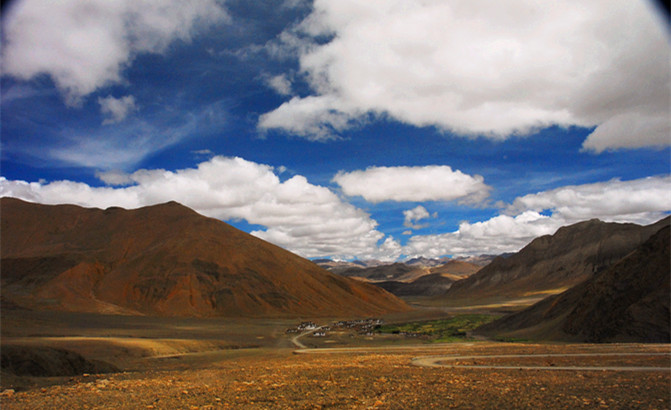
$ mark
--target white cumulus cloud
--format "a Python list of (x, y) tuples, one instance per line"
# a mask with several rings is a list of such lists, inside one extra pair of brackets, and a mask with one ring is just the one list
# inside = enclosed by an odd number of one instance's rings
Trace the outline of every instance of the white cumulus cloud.
[(671, 212), (671, 176), (659, 176), (627, 181), (614, 180), (597, 183), (563, 187), (517, 198), (505, 210), (505, 214), (496, 216), (488, 220), (473, 223), (463, 222), (456, 231), (437, 235), (418, 235), (411, 237), (403, 250), (403, 254), (413, 256), (438, 257), (445, 254), (460, 255), (495, 254), (518, 251), (536, 237), (553, 233), (560, 227), (588, 219), (597, 218), (607, 222), (630, 222), (644, 225), (656, 222)]
[(385, 116), (416, 126), (433, 126), (464, 135), (481, 135), (497, 139), (526, 134), (549, 125), (597, 127), (585, 142), (584, 148), (597, 152), (609, 149), (669, 145), (669, 119), (671, 83), (671, 50), (663, 18), (655, 15), (654, 6), (644, 0), (570, 1), (513, 0), (502, 2), (483, 0), (425, 0), (412, 2), (397, 0), (315, 0), (312, 12), (301, 24), (286, 31), (277, 39), (284, 46), (285, 54), (278, 51), (278, 42), (270, 44), (276, 55), (295, 53), (314, 95), (293, 98), (260, 118), (259, 129), (280, 129), (315, 140), (329, 139), (371, 114)]
[[(377, 222), (362, 210), (342, 200), (328, 188), (311, 184), (300, 174), (282, 182), (273, 167), (236, 158), (215, 157), (192, 168), (170, 171), (157, 169), (137, 171), (129, 175), (115, 170), (97, 175), (109, 184), (125, 184), (120, 187), (95, 187), (75, 181), (33, 182), (15, 181), (0, 177), (0, 196), (12, 196), (35, 202), (51, 204), (72, 203), (90, 207), (106, 208), (110, 206), (133, 208), (175, 200), (205, 215), (224, 220), (242, 220), (265, 227), (252, 234), (307, 257), (324, 257), (394, 260), (402, 255), (436, 257), (448, 254), (456, 256), (516, 252), (538, 236), (554, 233), (559, 227), (593, 218), (611, 222), (653, 223), (671, 212), (671, 175), (657, 176), (628, 181), (614, 180), (590, 184), (563, 187), (520, 197), (504, 209), (504, 213), (482, 221), (461, 223), (456, 231), (440, 234), (411, 236), (405, 245), (377, 230)], [(407, 221), (416, 222), (433, 216), (421, 205), (404, 212)]]
[(188, 41), (196, 30), (215, 22), (228, 20), (228, 16), (216, 0), (196, 0), (187, 2), (155, 0), (121, 0), (117, 1), (97, 0), (23, 0), (15, 2), (3, 18), (3, 38), (2, 63), (3, 73), (25, 80), (31, 79), (41, 74), (49, 75), (63, 94), (67, 103), (73, 105), (79, 104), (83, 97), (106, 85), (123, 82), (122, 72), (138, 53), (162, 53), (171, 42), (178, 39)]
[(328, 188), (310, 184), (303, 176), (297, 175), (281, 183), (272, 167), (238, 158), (215, 157), (192, 168), (170, 171), (158, 169), (136, 171), (131, 174), (116, 172), (99, 173), (99, 177), (109, 183), (133, 184), (125, 187), (93, 187), (87, 184), (71, 181), (37, 182), (13, 181), (0, 177), (0, 196), (12, 196), (31, 201), (50, 204), (71, 203), (89, 207), (106, 208), (110, 206), (133, 208), (175, 200), (205, 215), (224, 220), (244, 220), (251, 224), (264, 226), (266, 230), (256, 230), (253, 234), (306, 257), (331, 256), (341, 258), (364, 256), (393, 260), (400, 256), (400, 244), (376, 230), (377, 222), (361, 209), (343, 201)]
[(514, 252), (522, 248), (533, 239), (539, 236), (553, 233), (563, 225), (562, 221), (531, 211), (527, 211), (515, 216), (500, 215), (485, 221), (473, 223), (464, 222), (460, 224), (457, 231), (434, 235), (416, 235), (411, 237), (403, 250), (403, 254), (410, 256), (439, 257), (444, 255), (463, 256), (487, 254), (495, 255), (507, 252)]
[(484, 201), (488, 196), (491, 188), (484, 183), (484, 178), (478, 175), (473, 176), (465, 174), (448, 166), (428, 166), (408, 167), (401, 166), (397, 167), (370, 167), (365, 170), (360, 170), (349, 172), (340, 171), (332, 180), (341, 187), (344, 194), (350, 196), (361, 196), (368, 201), (374, 203), (384, 201), (445, 201), (458, 200), (463, 203), (470, 203), (474, 204)]
[(574, 222), (594, 218), (598, 218), (607, 221), (622, 222), (649, 223), (662, 217), (671, 209), (671, 175), (649, 177), (635, 180), (623, 181), (616, 179), (604, 182), (564, 187), (516, 198), (506, 210), (507, 214), (515, 214), (525, 210), (542, 211), (551, 211), (553, 215), (569, 222)]

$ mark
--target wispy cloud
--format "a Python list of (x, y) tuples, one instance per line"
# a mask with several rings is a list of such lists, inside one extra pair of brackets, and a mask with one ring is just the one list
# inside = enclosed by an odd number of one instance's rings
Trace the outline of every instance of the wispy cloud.
[(118, 123), (122, 121), (131, 113), (137, 109), (135, 99), (131, 94), (120, 98), (116, 98), (112, 96), (98, 98), (98, 102), (101, 108), (101, 112), (107, 117), (103, 120), (103, 125)]
[[(133, 168), (149, 155), (160, 151), (182, 141), (219, 129), (228, 121), (226, 109), (220, 104), (216, 102), (210, 105), (200, 106), (194, 109), (187, 109), (179, 106), (164, 108), (161, 112), (147, 114), (143, 116), (133, 116), (111, 127), (101, 127), (94, 130), (65, 128), (59, 131), (55, 142), (44, 141), (44, 146), (33, 154), (43, 161), (56, 164), (91, 168), (104, 171), (117, 169), (127, 171)], [(201, 156), (211, 154), (209, 150), (200, 152)]]
[(55, 91), (47, 90), (40, 90), (27, 85), (21, 84), (13, 85), (9, 87), (2, 90), (1, 100), (0, 100), (3, 105), (12, 103), (12, 102), (29, 98), (51, 94), (55, 94)]
[(129, 185), (133, 184), (130, 174), (120, 170), (109, 170), (107, 171), (97, 171), (95, 174), (96, 178), (102, 181), (109, 186), (120, 186)]
[(208, 149), (202, 149), (198, 150), (195, 150), (191, 151), (191, 153), (197, 156), (210, 156), (214, 154), (214, 153), (212, 150)]
[(110, 131), (100, 131), (93, 135), (72, 135), (62, 141), (62, 145), (54, 146), (39, 154), (45, 159), (52, 163), (106, 170), (111, 169), (126, 169), (138, 163), (149, 154), (155, 152), (176, 142), (176, 138), (154, 138), (155, 132), (149, 124), (143, 122), (139, 122), (128, 127), (124, 127), (124, 131), (129, 131), (132, 137), (126, 137), (117, 129)]

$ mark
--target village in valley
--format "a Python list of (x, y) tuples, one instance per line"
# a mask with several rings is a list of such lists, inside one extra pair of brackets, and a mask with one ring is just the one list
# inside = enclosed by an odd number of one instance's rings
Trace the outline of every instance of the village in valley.
[(319, 325), (311, 321), (305, 321), (294, 327), (286, 329), (286, 334), (312, 332), (312, 337), (325, 337), (329, 335), (329, 332), (340, 332), (347, 331), (361, 335), (370, 336), (374, 336), (374, 330), (380, 327), (385, 322), (381, 319), (377, 318), (365, 318), (367, 319), (351, 320), (343, 320), (334, 322), (329, 325)]

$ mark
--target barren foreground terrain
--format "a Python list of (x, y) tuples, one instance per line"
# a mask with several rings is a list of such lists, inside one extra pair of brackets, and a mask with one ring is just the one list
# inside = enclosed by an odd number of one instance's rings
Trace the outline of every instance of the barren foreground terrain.
[[(54, 334), (29, 336), (30, 329), (7, 334), (7, 327), (3, 329), (5, 345), (16, 344), (67, 347), (88, 357), (104, 360), (121, 368), (120, 372), (100, 374), (88, 373), (62, 378), (40, 378), (2, 377), (2, 409), (51, 408), (166, 409), (249, 408), (385, 408), (396, 409), (419, 408), (623, 408), (668, 409), (671, 386), (669, 345), (615, 344), (545, 344), (489, 342), (423, 343), (419, 340), (410, 343), (376, 345), (370, 340), (359, 344), (354, 336), (349, 347), (309, 349), (295, 349), (290, 346), (291, 337), (279, 331), (288, 321), (250, 321), (248, 340), (244, 340), (244, 324), (194, 320), (192, 329), (177, 325), (172, 338), (158, 330), (161, 321), (156, 321), (155, 338), (137, 329), (138, 338), (129, 335), (132, 322), (123, 329), (90, 326), (86, 329), (50, 329)], [(224, 337), (229, 332), (235, 336), (235, 349)], [(302, 338), (309, 343), (310, 334)], [(196, 335), (191, 341), (187, 334)]]
[[(483, 368), (430, 368), (413, 365), (413, 358), (424, 355), (447, 355), (538, 354), (569, 352), (658, 352), (668, 350), (666, 346), (609, 346), (575, 345), (570, 346), (476, 343), (421, 347), (406, 347), (396, 350), (372, 350), (318, 354), (293, 354), (285, 349), (210, 353), (204, 358), (174, 357), (173, 369), (168, 368), (100, 375), (73, 376), (66, 384), (19, 392), (2, 397), (2, 406), (6, 409), (45, 408), (311, 408), (335, 407), (356, 408), (543, 408), (628, 408), (669, 409), (670, 376), (668, 371), (533, 370)], [(624, 356), (614, 364), (620, 366), (668, 366), (668, 356)], [(557, 359), (538, 358), (524, 361), (526, 366), (551, 366)], [(179, 362), (193, 360), (198, 363), (180, 370)], [(487, 365), (487, 360), (472, 359), (467, 362)], [(600, 366), (599, 360), (589, 360), (587, 366)], [(581, 359), (572, 358), (570, 365), (581, 364)]]

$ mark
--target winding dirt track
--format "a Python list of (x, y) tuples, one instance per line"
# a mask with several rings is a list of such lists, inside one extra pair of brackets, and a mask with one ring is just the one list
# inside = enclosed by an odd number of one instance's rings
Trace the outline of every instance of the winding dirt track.
[[(421, 367), (442, 368), (458, 368), (512, 370), (576, 371), (616, 371), (639, 372), (663, 372), (671, 374), (671, 352), (658, 353), (654, 352), (595, 352), (593, 353), (560, 353), (486, 355), (467, 355), (463, 356), (445, 355), (420, 356), (412, 359), (411, 364)], [(533, 359), (574, 357), (579, 358), (602, 357), (668, 357), (670, 367), (644, 366), (551, 366), (480, 364), (452, 364), (449, 362), (469, 360), (504, 359)], [(395, 351), (403, 351), (408, 352), (444, 349), (444, 345), (420, 345), (336, 348), (322, 348), (314, 349), (306, 348), (297, 339), (309, 333), (305, 332), (292, 340), (299, 349), (293, 352), (297, 354), (318, 354), (341, 353), (379, 353)], [(469, 342), (464, 345), (473, 346)]]
[(295, 336), (291, 339), (292, 344), (295, 346), (299, 349), (307, 349), (307, 345), (306, 347), (299, 339), (306, 335), (315, 333), (316, 332), (322, 328), (321, 326), (314, 329), (311, 329), (303, 332)]
[(664, 356), (671, 357), (670, 353), (575, 353), (573, 354), (529, 354), (507, 355), (486, 355), (452, 356), (447, 355), (437, 356), (427, 356), (415, 358), (410, 362), (417, 366), (428, 367), (466, 368), (481, 369), (545, 370), (594, 371), (613, 371), (664, 372), (671, 373), (671, 367), (626, 366), (523, 366), (517, 365), (513, 366), (499, 365), (473, 365), (451, 364), (445, 362), (464, 360), (504, 358), (538, 358), (561, 357), (602, 357), (606, 356), (610, 357), (617, 356), (623, 357), (640, 356)]

